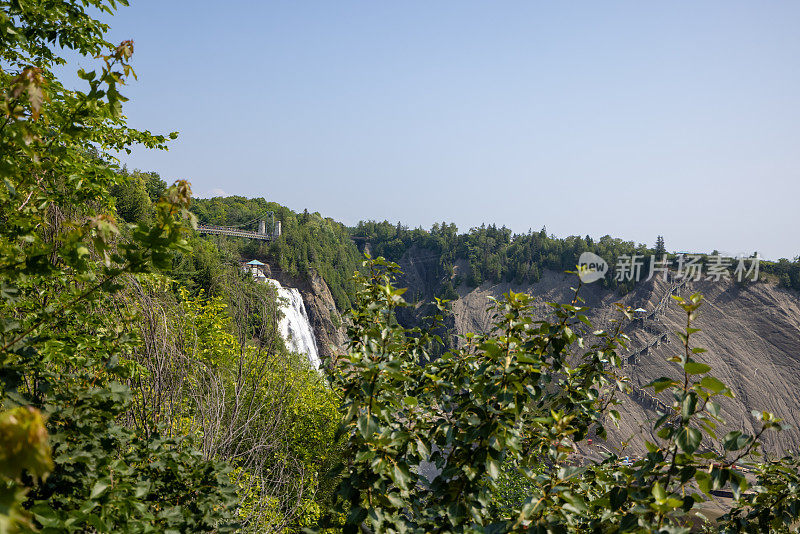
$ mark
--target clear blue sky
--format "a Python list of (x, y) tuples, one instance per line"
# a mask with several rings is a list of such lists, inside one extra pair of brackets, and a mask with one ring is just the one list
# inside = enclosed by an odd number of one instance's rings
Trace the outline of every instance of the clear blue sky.
[(353, 225), (360, 219), (399, 220), (413, 227), (446, 220), (466, 230), (483, 222), (505, 225), (520, 233), (544, 226), (555, 235), (611, 235), (651, 244), (662, 233), (670, 250), (719, 250), (732, 254), (757, 251), (769, 258), (800, 255), (800, 3), (795, 1), (605, 2), (357, 2), (337, 1), (227, 2), (139, 0), (112, 19), (112, 40), (134, 38), (138, 80), (128, 88), (125, 112), (133, 126), (181, 134), (168, 153), (137, 151), (125, 160), (129, 167), (157, 171), (166, 179), (188, 178), (199, 197), (220, 193), (265, 197), (300, 211), (305, 208)]

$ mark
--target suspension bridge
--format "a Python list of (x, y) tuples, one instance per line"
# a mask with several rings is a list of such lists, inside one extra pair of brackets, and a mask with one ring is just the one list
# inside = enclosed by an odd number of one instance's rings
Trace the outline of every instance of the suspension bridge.
[[(262, 219), (256, 218), (236, 226), (226, 226), (202, 224), (198, 224), (197, 231), (204, 234), (223, 235), (237, 237), (241, 237), (258, 240), (269, 241), (279, 238), (281, 235), (281, 221), (276, 221), (273, 212), (267, 212), (266, 217)], [(254, 222), (258, 221), (258, 230), (253, 230), (245, 229)], [(270, 222), (271, 231), (267, 233), (267, 218)]]

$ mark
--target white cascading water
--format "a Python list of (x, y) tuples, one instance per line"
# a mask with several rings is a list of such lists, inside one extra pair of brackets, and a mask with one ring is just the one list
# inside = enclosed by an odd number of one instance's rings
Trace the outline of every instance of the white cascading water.
[(319, 369), (321, 364), (313, 329), (309, 321), (305, 306), (299, 291), (295, 288), (285, 288), (276, 280), (266, 278), (266, 282), (275, 287), (278, 295), (283, 301), (281, 307), (283, 315), (279, 323), (279, 328), (289, 350), (306, 356), (315, 369)]

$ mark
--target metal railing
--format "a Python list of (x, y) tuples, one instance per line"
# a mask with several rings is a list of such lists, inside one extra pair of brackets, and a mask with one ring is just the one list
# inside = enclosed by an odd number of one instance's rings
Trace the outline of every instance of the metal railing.
[(212, 225), (198, 225), (197, 230), (199, 233), (223, 235), (268, 241), (273, 240), (274, 236), (270, 234), (260, 233), (253, 231), (242, 230), (238, 228)]

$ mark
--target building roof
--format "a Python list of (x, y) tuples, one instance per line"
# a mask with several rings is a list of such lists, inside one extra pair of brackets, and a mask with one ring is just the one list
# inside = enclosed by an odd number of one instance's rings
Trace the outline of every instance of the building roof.
[(262, 266), (266, 264), (254, 259), (246, 263), (246, 265), (257, 266)]
[(645, 309), (640, 307), (640, 308), (635, 309), (634, 312), (642, 313), (646, 313), (648, 311)]

